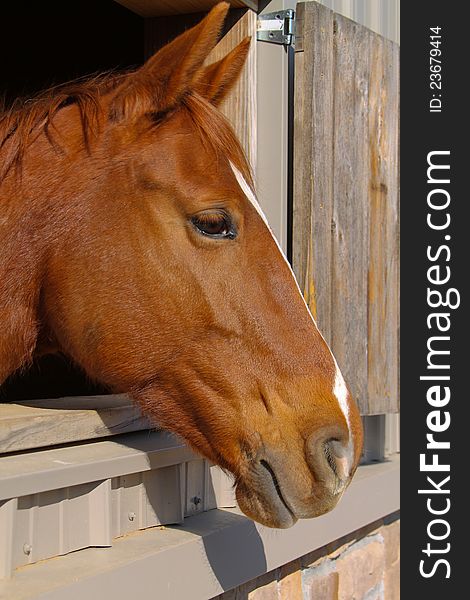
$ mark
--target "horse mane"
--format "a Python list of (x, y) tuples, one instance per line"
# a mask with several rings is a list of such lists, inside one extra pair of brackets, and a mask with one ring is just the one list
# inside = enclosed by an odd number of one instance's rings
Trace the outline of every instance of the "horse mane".
[[(53, 87), (43, 91), (31, 99), (17, 99), (11, 106), (0, 111), (0, 155), (5, 155), (0, 166), (0, 186), (12, 167), (20, 170), (27, 150), (34, 140), (42, 133), (46, 135), (52, 147), (59, 147), (52, 134), (54, 116), (65, 106), (76, 105), (79, 110), (84, 146), (90, 152), (90, 139), (99, 134), (99, 124), (103, 109), (101, 98), (118, 87), (130, 72), (107, 72)], [(190, 92), (182, 99), (180, 108), (187, 110), (196, 126), (203, 141), (211, 146), (215, 151), (223, 154), (236, 166), (250, 186), (254, 189), (252, 172), (245, 154), (231, 126), (221, 112), (208, 101), (195, 92)], [(155, 121), (156, 126), (161, 122), (162, 117)]]
[(122, 79), (123, 74), (109, 73), (102, 73), (85, 79), (81, 78), (73, 81), (46, 89), (32, 98), (15, 100), (10, 107), (4, 109), (0, 114), (0, 152), (6, 154), (0, 169), (0, 184), (13, 166), (20, 168), (25, 154), (29, 146), (40, 133), (44, 132), (53, 147), (57, 145), (52, 137), (50, 129), (54, 116), (65, 106), (73, 104), (78, 105), (85, 147), (89, 148), (90, 137), (97, 129), (101, 109), (100, 104), (100, 96), (114, 89)]

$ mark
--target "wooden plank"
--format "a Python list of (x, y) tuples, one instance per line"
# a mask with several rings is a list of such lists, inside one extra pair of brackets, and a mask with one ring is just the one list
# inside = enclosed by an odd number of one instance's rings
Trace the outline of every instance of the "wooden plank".
[(364, 413), (369, 411), (368, 397), (367, 296), (369, 246), (368, 214), (369, 162), (368, 137), (368, 92), (371, 31), (339, 15), (335, 15), (334, 72), (334, 154), (333, 263), (332, 321), (334, 325), (332, 343), (332, 348), (352, 393)]
[(399, 314), (398, 245), (398, 111), (398, 46), (379, 36), (372, 36), (369, 90), (369, 141), (370, 163), (369, 197), (370, 205), (370, 251), (368, 281), (368, 384), (369, 412), (381, 413), (398, 410), (398, 318)]
[(126, 395), (109, 395), (36, 400), (27, 401), (16, 404), (0, 404), (0, 453), (12, 452), (110, 436), (155, 427), (142, 414)]
[[(331, 243), (331, 228), (333, 201), (333, 116), (331, 110), (333, 103), (333, 12), (313, 2), (298, 4), (297, 17), (297, 38), (295, 62), (294, 153), (294, 167), (293, 246), (293, 267), (310, 309), (326, 341), (331, 342), (331, 280), (332, 266)], [(308, 44), (302, 45), (302, 39), (308, 39)]]
[[(199, 12), (208, 11), (221, 0), (124, 0), (115, 0), (120, 4), (124, 6), (142, 17), (150, 17), (170, 15), (194, 13)], [(233, 7), (240, 8), (249, 8), (254, 10), (258, 9), (258, 0), (228, 0)]]

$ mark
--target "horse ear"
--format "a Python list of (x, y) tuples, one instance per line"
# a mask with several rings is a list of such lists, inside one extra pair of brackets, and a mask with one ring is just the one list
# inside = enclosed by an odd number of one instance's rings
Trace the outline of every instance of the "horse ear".
[(193, 89), (210, 102), (215, 105), (219, 105), (231, 89), (237, 80), (245, 63), (250, 46), (251, 38), (247, 37), (222, 59), (201, 70), (201, 72)]
[(199, 24), (185, 32), (160, 50), (135, 72), (129, 75), (113, 94), (110, 105), (110, 115), (115, 121), (151, 112), (159, 112), (167, 110), (176, 105), (191, 88), (196, 75), (201, 68), (207, 56), (216, 44), (229, 6), (228, 2), (221, 2), (215, 6)]

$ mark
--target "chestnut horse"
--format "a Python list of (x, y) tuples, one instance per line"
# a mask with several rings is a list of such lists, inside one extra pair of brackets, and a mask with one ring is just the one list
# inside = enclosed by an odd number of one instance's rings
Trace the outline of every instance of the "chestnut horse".
[(117, 392), (127, 392), (149, 417), (183, 437), (195, 450), (234, 475), (239, 506), (250, 518), (272, 527), (290, 527), (297, 519), (321, 515), (335, 506), (355, 470), (361, 454), (362, 436), (360, 416), (335, 360), (309, 312), (290, 269), (277, 244), (256, 201), (250, 169), (234, 133), (217, 108), (242, 69), (250, 43), (246, 39), (223, 59), (207, 68), (202, 64), (218, 39), (228, 5), (221, 2), (198, 25), (182, 34), (132, 73), (97, 78), (51, 91), (0, 116), (0, 241), (0, 382), (42, 353), (62, 352), (83, 368), (87, 375)]

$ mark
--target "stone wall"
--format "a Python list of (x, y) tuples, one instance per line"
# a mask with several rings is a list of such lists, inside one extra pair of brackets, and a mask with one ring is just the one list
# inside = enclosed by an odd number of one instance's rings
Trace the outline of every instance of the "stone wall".
[(399, 571), (400, 567), (399, 540), (400, 525), (399, 514), (394, 514), (374, 523), (254, 580), (218, 596), (216, 600), (399, 600)]

